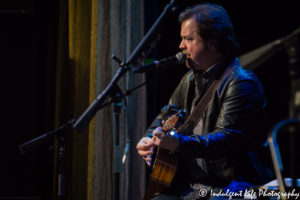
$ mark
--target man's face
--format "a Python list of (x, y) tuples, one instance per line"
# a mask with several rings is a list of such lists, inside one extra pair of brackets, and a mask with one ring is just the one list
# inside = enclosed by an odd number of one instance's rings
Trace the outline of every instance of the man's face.
[(181, 33), (180, 33), (182, 40), (179, 46), (179, 47), (182, 51), (187, 57), (186, 61), (187, 67), (192, 69), (199, 70), (204, 70), (208, 68), (210, 66), (207, 66), (210, 56), (210, 50), (207, 46), (204, 40), (198, 33), (196, 20), (192, 17), (184, 21), (181, 26)]

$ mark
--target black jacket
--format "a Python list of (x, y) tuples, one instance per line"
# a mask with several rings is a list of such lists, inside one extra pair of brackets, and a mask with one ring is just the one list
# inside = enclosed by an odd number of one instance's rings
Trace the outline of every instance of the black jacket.
[[(219, 79), (230, 64), (232, 71), (224, 80), (215, 92), (203, 118), (202, 131), (198, 133), (193, 133), (193, 130), (183, 129), (183, 132), (178, 134), (180, 145), (178, 152), (180, 156), (180, 166), (173, 184), (173, 193), (186, 193), (192, 184), (198, 183), (215, 187), (222, 188), (231, 187), (234, 181), (235, 188), (230, 188), (233, 190), (239, 188), (236, 183), (249, 186), (254, 185), (260, 185), (268, 181), (272, 178), (272, 173), (269, 169), (267, 162), (263, 162), (260, 157), (264, 157), (264, 161), (269, 160), (270, 155), (266, 153), (264, 145), (267, 131), (265, 116), (265, 110), (266, 104), (261, 84), (257, 78), (253, 73), (242, 68), (237, 58), (225, 60), (203, 74), (202, 85), (199, 99), (204, 93), (214, 79)], [(168, 105), (173, 105), (177, 108), (186, 109), (190, 114), (193, 101), (195, 97), (195, 73), (191, 70), (186, 73), (177, 87), (169, 101)], [(156, 127), (161, 125), (161, 119), (165, 118), (166, 107), (158, 116), (147, 131), (146, 135), (151, 136), (152, 130)]]

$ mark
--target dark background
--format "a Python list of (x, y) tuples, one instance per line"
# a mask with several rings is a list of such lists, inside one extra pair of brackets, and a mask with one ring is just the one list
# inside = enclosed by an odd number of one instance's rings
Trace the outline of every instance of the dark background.
[(0, 50), (1, 76), (0, 80), (1, 94), (1, 128), (0, 153), (1, 157), (0, 172), (0, 199), (50, 199), (52, 191), (53, 167), (53, 149), (48, 150), (53, 145), (53, 141), (48, 142), (28, 153), (22, 157), (17, 146), (54, 128), (55, 77), (56, 51), (57, 2), (54, 0), (49, 1), (29, 0), (24, 1), (20, 0), (7, 0), (0, 2)]
[[(0, 172), (0, 199), (44, 199), (51, 199), (53, 179), (53, 159), (52, 140), (27, 154), (22, 157), (18, 149), (19, 145), (50, 130), (54, 130), (55, 100), (55, 86), (58, 6), (58, 0), (29, 0), (25, 1), (19, 0), (1, 0), (0, 5), (0, 52), (1, 76), (0, 80), (1, 102), (1, 128), (0, 153), (1, 157)], [(288, 35), (300, 25), (299, 8), (294, 1), (281, 1), (261, 4), (258, 0), (246, 1), (216, 1), (225, 7), (231, 16), (241, 48), (241, 55), (272, 41)], [(281, 51), (255, 70), (263, 84), (268, 102), (268, 114), (270, 122), (270, 128), (280, 121), (288, 117), (291, 96), (288, 58), (285, 51)], [(166, 104), (175, 87), (186, 70), (184, 66), (178, 65), (160, 74), (159, 78), (148, 85), (148, 124), (152, 120), (162, 106)], [(177, 22), (177, 13), (166, 21), (161, 31), (161, 38), (152, 52), (151, 58), (164, 58), (177, 53), (180, 40), (179, 33), (179, 26)], [(165, 0), (145, 0), (145, 33), (170, 1)], [(283, 157), (286, 164), (285, 174), (289, 176), (289, 150), (284, 150)], [(196, 1), (186, 0), (180, 4), (177, 12), (190, 5)], [(285, 149), (289, 149), (289, 140), (283, 142)]]

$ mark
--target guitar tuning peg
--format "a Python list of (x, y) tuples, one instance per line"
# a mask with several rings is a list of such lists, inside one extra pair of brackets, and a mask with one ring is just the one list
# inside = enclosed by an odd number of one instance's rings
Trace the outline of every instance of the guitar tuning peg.
[(169, 134), (170, 135), (172, 136), (176, 134), (177, 130), (176, 132), (176, 129), (174, 129), (170, 131)]

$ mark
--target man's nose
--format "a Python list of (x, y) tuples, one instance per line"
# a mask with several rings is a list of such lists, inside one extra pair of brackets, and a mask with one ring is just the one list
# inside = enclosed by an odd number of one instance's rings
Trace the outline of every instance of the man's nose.
[(181, 40), (180, 44), (179, 45), (179, 49), (181, 49), (181, 50), (186, 48), (184, 40)]

